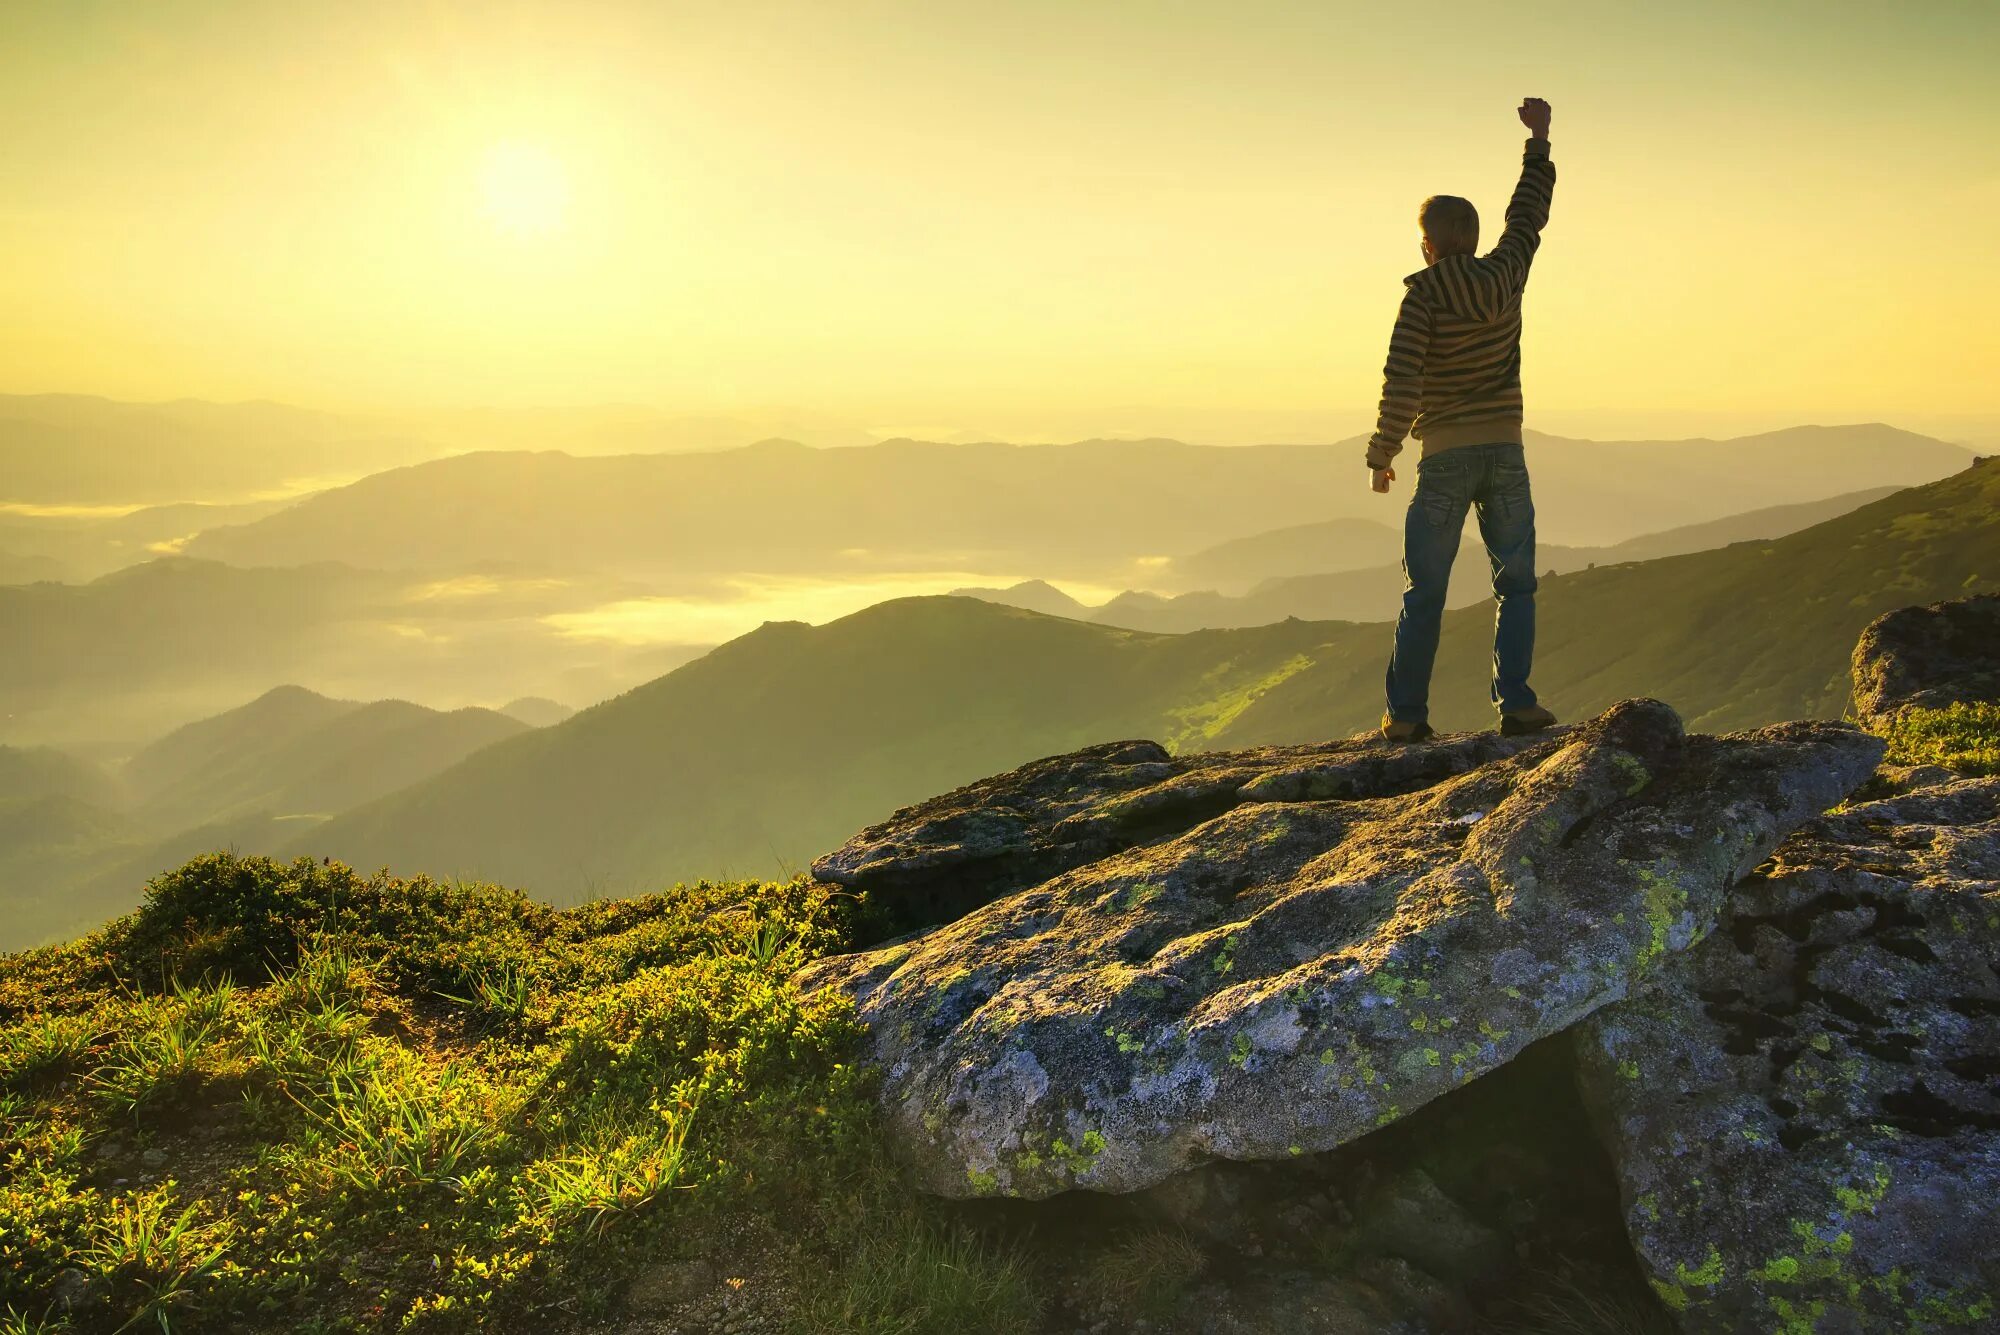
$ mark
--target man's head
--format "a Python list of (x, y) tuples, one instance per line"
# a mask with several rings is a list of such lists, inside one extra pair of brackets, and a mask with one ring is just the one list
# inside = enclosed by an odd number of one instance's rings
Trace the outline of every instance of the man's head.
[(1422, 251), (1427, 265), (1449, 256), (1475, 253), (1478, 245), (1479, 223), (1477, 211), (1470, 201), (1457, 196), (1433, 195), (1422, 202), (1418, 219), (1423, 236)]

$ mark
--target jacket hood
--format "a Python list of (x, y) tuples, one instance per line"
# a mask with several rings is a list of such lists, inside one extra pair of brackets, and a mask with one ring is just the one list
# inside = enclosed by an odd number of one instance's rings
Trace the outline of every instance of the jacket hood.
[(1452, 255), (1404, 278), (1405, 286), (1419, 293), (1431, 308), (1463, 319), (1486, 321), (1498, 319), (1508, 305), (1508, 290), (1503, 278), (1492, 266), (1473, 255)]

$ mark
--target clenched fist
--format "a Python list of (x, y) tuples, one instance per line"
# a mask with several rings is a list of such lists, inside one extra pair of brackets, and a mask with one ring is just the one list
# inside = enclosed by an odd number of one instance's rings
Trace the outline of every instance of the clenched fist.
[(1539, 139), (1547, 138), (1550, 125), (1551, 109), (1546, 101), (1540, 98), (1526, 97), (1518, 110), (1519, 119), (1531, 132), (1533, 137)]

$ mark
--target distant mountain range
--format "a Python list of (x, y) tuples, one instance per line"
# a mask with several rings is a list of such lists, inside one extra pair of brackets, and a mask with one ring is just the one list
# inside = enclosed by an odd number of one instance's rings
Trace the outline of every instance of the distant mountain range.
[[(327, 823), (297, 841), (295, 851), (406, 870), (489, 877), (561, 900), (638, 890), (705, 875), (770, 873), (798, 867), (864, 823), (942, 788), (1085, 742), (1149, 735), (1185, 749), (1296, 741), (1355, 733), (1376, 720), (1388, 626), (1293, 621), (1250, 629), (1159, 636), (950, 597), (893, 601), (824, 626), (772, 625), (562, 725), (496, 745), (423, 782)], [(1677, 706), (1691, 726), (1712, 731), (1804, 716), (1839, 717), (1847, 700), (1847, 655), (1862, 625), (1887, 608), (2000, 587), (2000, 461), (1991, 461), (1781, 538), (1555, 576), (1544, 584), (1536, 684), (1563, 717), (1587, 717), (1623, 696), (1654, 695)], [(1435, 719), (1445, 727), (1492, 726), (1485, 695), (1491, 610), (1474, 607), (1448, 615), (1434, 698)]]
[(641, 590), (625, 582), (579, 577), (555, 583), (471, 574), (443, 582), (336, 564), (254, 569), (170, 556), (116, 572), (89, 583), (0, 587), (0, 742), (54, 744), (114, 756), (183, 722), (209, 716), (288, 679), (361, 699), (393, 695), (448, 700), (508, 699), (528, 690), (582, 700), (599, 699), (674, 667), (708, 647), (626, 645), (568, 637), (542, 618), (637, 595)]
[(542, 697), (521, 697), (501, 706), (498, 712), (532, 727), (547, 727), (565, 721), (576, 713), (575, 709), (559, 702)]
[[(1345, 518), (1400, 522), (1400, 501), (1369, 494), (1356, 440), (1325, 446), (1207, 447), (1155, 440), (1082, 442), (1064, 446), (945, 445), (899, 440), (855, 449), (817, 450), (779, 440), (713, 453), (579, 458), (557, 452), (468, 454), (377, 474), (250, 523), (207, 530), (185, 546), (187, 554), (242, 565), (292, 565), (334, 560), (432, 573), (495, 565), (537, 572), (583, 570), (638, 574), (724, 572), (1017, 571), (1050, 577), (1131, 576), (1159, 558), (1281, 527)], [(1878, 424), (1798, 428), (1728, 441), (1591, 443), (1527, 433), (1547, 541), (1597, 545), (1731, 515), (1747, 495), (1775, 505), (1814, 501), (1856, 490), (1930, 480), (1966, 466), (1971, 456), (1959, 447)]]
[[(1101, 605), (1088, 606), (1044, 581), (1030, 581), (1003, 589), (968, 587), (954, 592), (1014, 606), (1128, 628), (1168, 632), (1260, 625), (1287, 618), (1366, 621), (1394, 618), (1400, 610), (1404, 579), (1400, 564), (1377, 564), (1385, 552), (1400, 553), (1401, 533), (1385, 530), (1362, 568), (1333, 563), (1353, 560), (1370, 536), (1365, 521), (1332, 521), (1325, 524), (1294, 527), (1224, 545), (1172, 564), (1172, 577), (1193, 569), (1229, 573), (1234, 583), (1253, 582), (1247, 592), (1235, 595), (1208, 590), (1172, 595), (1130, 590)], [(1598, 548), (1540, 546), (1537, 565), (1542, 573), (1565, 572), (1705, 550), (1734, 543), (1782, 536), (1838, 516), (1893, 493), (1897, 488), (1877, 488), (1818, 501), (1766, 508)], [(1470, 606), (1491, 598), (1489, 569), (1474, 520), (1469, 517), (1448, 594), (1448, 607)]]
[[(1231, 594), (1244, 592), (1265, 580), (1296, 575), (1338, 572), (1379, 565), (1401, 545), (1400, 524), (1373, 519), (1341, 518), (1274, 529), (1223, 542), (1171, 561), (1160, 572), (1160, 586)], [(1384, 513), (1395, 518), (1393, 506)]]
[(213, 403), (194, 400), (132, 404), (88, 395), (0, 395), (0, 502), (69, 506), (150, 504), (202, 500), (244, 500), (266, 492), (296, 493), (318, 480), (342, 481), (441, 453), (438, 447), (372, 423), (269, 402)]
[(0, 513), (0, 547), (16, 554), (0, 558), (0, 585), (42, 581), (85, 582), (143, 562), (178, 553), (180, 546), (204, 528), (249, 522), (282, 509), (288, 499), (227, 504), (181, 503), (153, 506), (119, 514)]
[(295, 851), (531, 885), (557, 897), (624, 893), (701, 875), (760, 875), (797, 867), (850, 833), (858, 816), (901, 798), (1111, 733), (1164, 732), (1182, 745), (1201, 746), (1264, 682), (1303, 666), (1325, 629), (1296, 623), (1222, 635), (1150, 636), (1051, 618), (964, 598), (894, 600), (821, 627), (776, 622), (556, 727), (491, 747), (444, 774), (336, 819), (299, 840)]
[(280, 687), (234, 710), (178, 729), (114, 768), (101, 767), (53, 749), (0, 747), (0, 887), (9, 915), (0, 929), (0, 949), (16, 947), (127, 907), (148, 875), (194, 854), (220, 847), (275, 852), (327, 817), (431, 776), (486, 746), (531, 731), (531, 725), (493, 710), (438, 711), (403, 701), (360, 702), (334, 699), (297, 687)]
[(132, 756), (122, 771), (139, 817), (155, 827), (182, 828), (263, 811), (286, 816), (330, 816), (449, 766), (480, 748), (530, 730), (530, 725), (496, 711), (475, 708), (441, 711), (394, 699), (366, 703), (332, 699), (298, 687), (282, 687), (227, 713), (187, 725)]

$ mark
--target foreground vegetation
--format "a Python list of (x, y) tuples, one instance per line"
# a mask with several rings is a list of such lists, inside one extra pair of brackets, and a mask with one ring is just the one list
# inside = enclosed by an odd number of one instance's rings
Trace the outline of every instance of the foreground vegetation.
[[(789, 980), (809, 958), (851, 946), (858, 904), (812, 882), (702, 884), (560, 911), (496, 887), (359, 875), (337, 864), (211, 855), (155, 879), (140, 910), (77, 942), (0, 959), (0, 1333), (161, 1331), (590, 1330), (643, 1309), (655, 1331), (1012, 1332), (1170, 1314), (1228, 1253), (1084, 1195), (1055, 1211), (990, 1203), (965, 1211), (915, 1198), (883, 1155), (857, 1028), (843, 999), (800, 993)], [(1326, 1182), (1365, 1181), (1410, 1162), (1466, 1200), (1492, 1193), (1491, 1164), (1542, 1156), (1548, 1173), (1499, 1183), (1501, 1197), (1535, 1180), (1557, 1257), (1601, 1256), (1518, 1285), (1487, 1330), (1665, 1332), (1672, 1323), (1618, 1267), (1619, 1236), (1608, 1174), (1576, 1171), (1587, 1129), (1562, 1121), (1568, 1077), (1525, 1054), (1502, 1072), (1342, 1151)], [(1905, 713), (1892, 733), (1892, 760), (1992, 774), (2000, 757), (2000, 707), (1979, 705)], [(1319, 1236), (1288, 1225), (1263, 1245), (1290, 1248), (1311, 1268), (1352, 1266), (1367, 1227)]]
[(1969, 777), (2000, 774), (2000, 703), (1957, 703), (1944, 708), (1916, 708), (1904, 710), (1887, 729), (1890, 762), (1904, 765), (1937, 764)]
[[(710, 884), (558, 911), (497, 887), (361, 876), (337, 864), (213, 855), (155, 879), (141, 911), (75, 943), (0, 958), (0, 1332), (515, 1330), (598, 1331), (639, 1313), (650, 1330), (996, 1334), (1102, 1321), (1163, 1320), (1226, 1261), (1170, 1224), (1119, 1213), (1116, 1197), (1073, 1200), (1060, 1210), (928, 1203), (910, 1192), (881, 1149), (858, 1033), (843, 999), (799, 993), (789, 979), (809, 957), (848, 945), (856, 904), (811, 882)], [(1536, 1319), (1502, 1329), (1561, 1332), (1618, 1298), (1593, 1289), (1572, 1301), (1559, 1286), (1521, 1308)], [(1484, 1138), (1412, 1125), (1401, 1139), (1429, 1154)], [(1289, 1240), (1301, 1256), (1344, 1259), (1351, 1242), (1306, 1235)], [(1664, 1330), (1642, 1309), (1614, 1329)]]
[[(714, 1252), (718, 1240), (769, 1253), (767, 1269), (838, 1273), (855, 1256), (870, 1275), (849, 1288), (819, 1282), (791, 1319), (805, 1327), (854, 1314), (860, 1328), (896, 1328), (911, 1301), (961, 1312), (965, 1330), (1021, 1316), (1009, 1257), (883, 1199), (865, 1077), (853, 1061), (857, 1034), (840, 1000), (799, 995), (786, 980), (807, 957), (842, 943), (847, 905), (808, 883), (705, 885), (559, 912), (493, 887), (363, 877), (337, 865), (208, 856), (156, 880), (141, 911), (78, 943), (0, 959), (0, 1302), (15, 1330), (451, 1330), (593, 1314), (635, 1269)], [(880, 1292), (883, 1248), (917, 1262), (941, 1250), (954, 1266)], [(843, 1254), (815, 1254), (812, 1240), (839, 1234)]]

